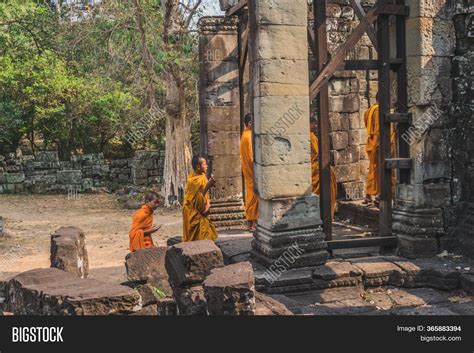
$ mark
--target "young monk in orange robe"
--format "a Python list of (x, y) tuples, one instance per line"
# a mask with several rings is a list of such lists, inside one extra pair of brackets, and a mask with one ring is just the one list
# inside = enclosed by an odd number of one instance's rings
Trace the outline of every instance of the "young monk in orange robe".
[[(318, 139), (316, 135), (317, 129), (317, 122), (315, 117), (311, 117), (310, 122), (311, 159), (312, 183), (312, 192), (320, 196), (320, 186), (319, 163), (319, 152)], [(330, 175), (331, 183), (330, 181), (331, 205), (331, 220), (334, 221), (334, 214), (336, 205), (337, 189), (337, 184), (333, 166), (330, 166)]]
[(206, 160), (200, 156), (195, 156), (192, 160), (192, 165), (194, 172), (189, 175), (187, 180), (185, 196), (183, 206), (183, 241), (210, 240), (215, 240), (217, 237), (217, 232), (214, 226), (208, 217), (211, 206), (208, 192), (210, 188), (215, 186), (215, 181), (212, 177), (208, 180), (206, 176), (207, 166)]
[[(364, 203), (367, 204), (372, 201), (372, 196), (376, 197), (375, 202), (377, 205), (378, 201), (378, 196), (380, 192), (379, 169), (378, 165), (379, 155), (379, 106), (377, 102), (367, 110), (364, 117), (367, 130), (367, 135), (366, 150), (369, 160), (369, 164), (365, 198)], [(391, 156), (394, 157), (395, 141), (395, 132), (393, 126), (391, 126), (391, 134), (390, 138), (391, 142)], [(395, 181), (396, 177), (394, 172), (392, 172), (392, 192), (394, 192), (395, 186)]]
[(253, 157), (252, 144), (251, 115), (247, 114), (244, 119), (245, 128), (242, 134), (240, 142), (240, 154), (242, 169), (245, 181), (245, 215), (248, 225), (249, 230), (255, 230), (258, 217), (258, 199), (253, 189), (254, 188)]
[(131, 229), (129, 233), (130, 242), (129, 247), (131, 252), (139, 249), (155, 247), (151, 235), (159, 230), (161, 227), (153, 227), (153, 213), (159, 205), (159, 196), (154, 192), (149, 192), (145, 198), (145, 204), (133, 214), (132, 220), (133, 220)]

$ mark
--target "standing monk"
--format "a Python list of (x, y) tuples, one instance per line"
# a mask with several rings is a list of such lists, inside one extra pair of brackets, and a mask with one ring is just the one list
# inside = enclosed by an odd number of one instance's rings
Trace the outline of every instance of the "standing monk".
[(159, 196), (154, 192), (149, 192), (145, 198), (145, 204), (133, 214), (132, 221), (132, 226), (129, 235), (130, 240), (129, 247), (130, 251), (132, 252), (139, 249), (155, 247), (151, 235), (159, 230), (161, 227), (153, 227), (153, 214), (159, 204)]
[(194, 171), (187, 177), (186, 192), (183, 207), (183, 241), (210, 240), (215, 240), (217, 237), (216, 229), (208, 217), (211, 206), (208, 192), (210, 188), (215, 186), (215, 181), (212, 176), (209, 180), (206, 176), (207, 166), (207, 161), (200, 155), (192, 157), (192, 166)]
[[(376, 97), (377, 102), (367, 110), (364, 117), (367, 130), (367, 135), (366, 150), (369, 160), (369, 164), (365, 198), (363, 203), (368, 204), (372, 202), (372, 196), (374, 196), (376, 206), (379, 202), (380, 183), (379, 176), (379, 168), (378, 164), (379, 158), (379, 116), (378, 93)], [(395, 136), (393, 126), (391, 126), (391, 155), (394, 156), (394, 144)], [(395, 183), (395, 175), (392, 171), (392, 190), (394, 189)]]
[(242, 169), (245, 181), (245, 215), (248, 225), (248, 229), (252, 231), (256, 229), (256, 225), (258, 217), (258, 199), (254, 191), (253, 155), (252, 146), (251, 115), (247, 114), (244, 119), (244, 123), (245, 127), (240, 140), (240, 154)]
[[(310, 119), (310, 129), (311, 151), (311, 160), (312, 182), (312, 192), (320, 196), (320, 186), (319, 163), (319, 154), (318, 139), (316, 135), (317, 129), (317, 123), (316, 119), (313, 115)], [(334, 219), (334, 215), (336, 203), (337, 184), (333, 166), (330, 166), (330, 177), (331, 181), (330, 185), (331, 201), (331, 216), (332, 222)]]

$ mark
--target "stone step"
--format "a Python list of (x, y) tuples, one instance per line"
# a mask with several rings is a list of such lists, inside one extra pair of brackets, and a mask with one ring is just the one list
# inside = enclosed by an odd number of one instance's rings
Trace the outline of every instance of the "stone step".
[(67, 272), (54, 268), (44, 268), (31, 270), (17, 275), (7, 282), (6, 287), (7, 294), (5, 303), (6, 311), (12, 312), (16, 315), (100, 315), (129, 314), (142, 309), (141, 298), (137, 291), (125, 286), (106, 283), (92, 279), (81, 279)]
[(242, 206), (244, 205), (242, 200), (238, 199), (240, 200), (211, 200), (211, 204), (214, 206), (218, 207), (225, 206)]
[(236, 220), (243, 220), (244, 218), (244, 214), (242, 213), (234, 213), (230, 214), (212, 214), (208, 217), (213, 221), (217, 221)]
[(239, 206), (230, 206), (216, 207), (212, 206), (210, 212), (210, 214), (223, 213), (243, 213), (244, 210), (243, 207)]

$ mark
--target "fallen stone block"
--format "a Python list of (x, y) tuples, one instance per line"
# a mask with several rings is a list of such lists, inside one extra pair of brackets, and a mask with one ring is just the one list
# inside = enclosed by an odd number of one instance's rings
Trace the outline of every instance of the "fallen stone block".
[(210, 274), (203, 283), (204, 291), (208, 306), (208, 311), (210, 315), (255, 315), (256, 308), (255, 305), (255, 283), (252, 265), (248, 262), (243, 262), (219, 268), (213, 269)]
[(457, 265), (446, 259), (443, 260), (435, 258), (430, 258), (410, 260), (395, 256), (385, 257), (401, 268), (405, 272), (404, 287), (427, 287), (445, 290), (450, 290), (458, 288), (460, 283), (459, 281), (460, 273), (456, 268)]
[(255, 315), (262, 316), (271, 316), (269, 315), (285, 316), (294, 315), (292, 311), (288, 309), (286, 305), (276, 299), (264, 294), (259, 292), (255, 292), (255, 300), (256, 308)]
[[(177, 315), (177, 305), (175, 300), (168, 295), (163, 291), (156, 287), (150, 284), (146, 284), (136, 288), (142, 299), (143, 313), (136, 315), (155, 315), (166, 316)], [(146, 308), (153, 305), (154, 310)]]
[(204, 290), (202, 286), (192, 286), (194, 287), (182, 288), (177, 288), (174, 293), (174, 297), (178, 308), (178, 314), (183, 315), (190, 316), (207, 315), (207, 302), (204, 294)]
[(210, 273), (212, 269), (224, 266), (223, 256), (221, 250), (217, 247), (213, 241), (207, 240), (201, 241), (185, 242), (174, 245), (170, 248), (166, 256), (165, 264), (169, 277), (169, 281), (173, 289), (191, 285), (201, 284)]
[(92, 279), (81, 279), (67, 272), (54, 268), (44, 268), (31, 270), (17, 275), (7, 282), (5, 307), (16, 315), (99, 315), (130, 314), (142, 310), (141, 298), (137, 291), (124, 286), (106, 283)]
[(158, 300), (157, 307), (157, 312), (159, 316), (174, 316), (178, 315), (178, 309), (176, 301), (172, 298), (171, 298), (165, 297), (167, 298), (161, 298)]
[(389, 285), (400, 286), (404, 283), (405, 272), (399, 267), (393, 263), (383, 258), (377, 257), (366, 257), (368, 258), (363, 258), (351, 260), (352, 265), (360, 269), (363, 273), (362, 277), (364, 286), (368, 286), (368, 287)]
[(125, 259), (125, 265), (128, 279), (132, 282), (147, 283), (164, 292), (168, 296), (172, 296), (172, 290), (168, 280), (168, 274), (165, 268), (165, 260), (168, 247), (155, 247), (157, 248), (145, 249), (140, 249), (128, 254)]
[(182, 236), (177, 236), (167, 239), (167, 246), (172, 246), (182, 242)]
[(55, 231), (51, 236), (51, 252), (50, 257), (51, 267), (57, 268), (68, 272), (82, 278), (86, 278), (88, 276), (89, 270), (88, 256), (85, 241), (85, 235), (81, 229), (74, 227), (62, 227)]
[(460, 280), (461, 288), (471, 295), (474, 295), (474, 275), (470, 274), (463, 274), (460, 276)]

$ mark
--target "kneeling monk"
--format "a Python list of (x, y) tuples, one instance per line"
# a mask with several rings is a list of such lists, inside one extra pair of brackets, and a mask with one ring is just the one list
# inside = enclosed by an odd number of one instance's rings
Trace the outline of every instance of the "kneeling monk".
[(183, 205), (183, 241), (210, 240), (215, 240), (217, 237), (216, 229), (208, 217), (211, 206), (208, 192), (210, 188), (215, 186), (215, 181), (212, 177), (208, 180), (206, 176), (207, 166), (206, 160), (201, 156), (195, 156), (192, 160), (192, 165), (194, 172), (189, 175), (187, 179), (185, 199)]
[[(310, 131), (311, 149), (311, 161), (312, 183), (312, 192), (320, 196), (320, 186), (319, 163), (319, 154), (318, 139), (316, 135), (317, 127), (317, 122), (315, 117), (310, 117)], [(330, 166), (330, 180), (331, 178), (330, 186), (331, 208), (331, 220), (334, 221), (334, 215), (336, 203), (337, 184), (333, 166)]]
[(133, 221), (131, 229), (129, 233), (130, 241), (129, 247), (131, 252), (139, 249), (155, 247), (153, 241), (151, 234), (157, 232), (161, 227), (153, 227), (153, 213), (159, 205), (159, 196), (154, 192), (149, 192), (145, 198), (145, 204), (138, 210), (134, 213), (132, 219)]

